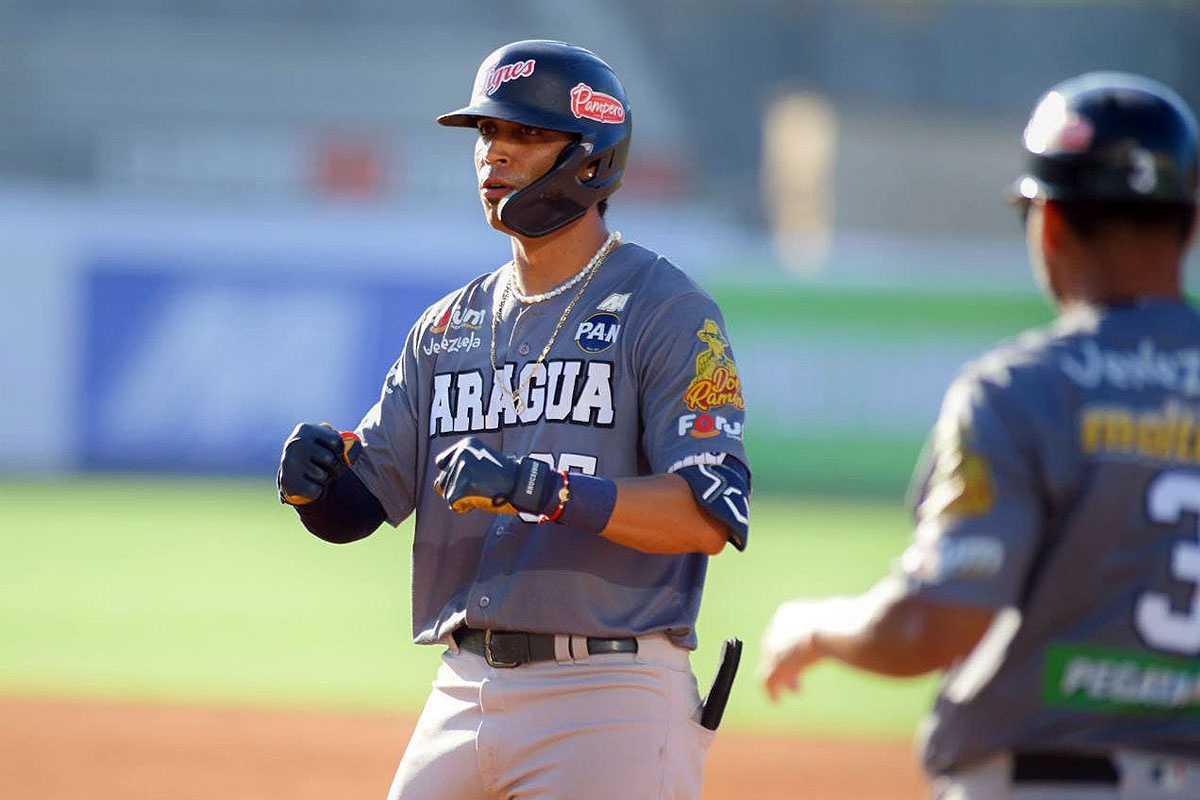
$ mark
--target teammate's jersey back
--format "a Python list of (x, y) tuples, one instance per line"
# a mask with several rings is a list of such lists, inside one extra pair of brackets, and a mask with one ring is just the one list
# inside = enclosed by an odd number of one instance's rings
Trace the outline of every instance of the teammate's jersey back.
[(955, 770), (990, 752), (1051, 747), (1086, 752), (1122, 747), (1195, 757), (1200, 751), (1200, 314), (1182, 302), (1150, 302), (1069, 313), (1048, 331), (1031, 334), (968, 365), (949, 391), (916, 484), (917, 530), (899, 570), (913, 594), (945, 602), (1000, 610), (996, 623), (968, 659), (948, 674), (926, 728), (925, 761), (933, 774)]

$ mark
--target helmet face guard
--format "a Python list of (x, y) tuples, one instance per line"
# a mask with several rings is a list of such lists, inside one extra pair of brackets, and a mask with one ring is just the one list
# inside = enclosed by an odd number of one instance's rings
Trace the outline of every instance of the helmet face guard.
[[(628, 157), (632, 128), (632, 114), (623, 88), (610, 66), (586, 49), (558, 42), (533, 40), (509, 44), (491, 53), (479, 68), (469, 105), (437, 118), (440, 125), (474, 128), (480, 118), (493, 118), (524, 125), (577, 134), (578, 140), (565, 148), (549, 171), (526, 187), (502, 199), (499, 210), (502, 223), (517, 234), (528, 237), (544, 236), (579, 218), (619, 188)], [(593, 162), (597, 167), (590, 178), (581, 181), (579, 174)]]
[(1015, 201), (1040, 200), (1195, 204), (1198, 181), (1198, 145), (1197, 120), (1187, 105), (1174, 91), (1152, 80), (1125, 73), (1101, 72), (1085, 74), (1057, 85), (1041, 98), (1023, 134), (1028, 168), (1012, 187)]

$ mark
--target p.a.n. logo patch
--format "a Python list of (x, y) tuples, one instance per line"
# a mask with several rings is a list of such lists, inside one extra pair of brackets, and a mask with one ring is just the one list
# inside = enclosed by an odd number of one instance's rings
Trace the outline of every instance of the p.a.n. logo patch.
[(594, 354), (603, 352), (609, 349), (615, 341), (621, 328), (619, 317), (613, 313), (602, 312), (593, 314), (579, 324), (575, 338), (577, 344), (584, 352)]

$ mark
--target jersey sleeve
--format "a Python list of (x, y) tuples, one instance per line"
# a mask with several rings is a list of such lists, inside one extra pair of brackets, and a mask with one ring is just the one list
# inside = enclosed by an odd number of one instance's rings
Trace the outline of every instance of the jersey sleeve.
[(640, 332), (634, 352), (639, 383), (639, 404), (643, 426), (641, 445), (653, 473), (666, 473), (690, 464), (718, 463), (731, 455), (748, 468), (743, 442), (745, 407), (739, 374), (721, 313), (713, 300), (701, 292), (689, 292), (661, 305)]
[(362, 454), (354, 463), (353, 470), (384, 507), (390, 525), (399, 525), (414, 509), (417, 480), (418, 438), (418, 409), (414, 400), (418, 395), (416, 343), (426, 321), (424, 314), (407, 336), (404, 351), (387, 373), (379, 399), (363, 417), (356, 430), (363, 444)]
[(916, 523), (912, 541), (897, 565), (910, 594), (959, 605), (996, 609), (1017, 604), (1040, 539), (1043, 517), (1036, 449), (1019, 435), (1024, 429), (1019, 420), (1020, 398), (1013, 397), (1012, 384), (991, 383), (966, 375), (959, 378), (948, 391), (914, 479), (913, 499)]

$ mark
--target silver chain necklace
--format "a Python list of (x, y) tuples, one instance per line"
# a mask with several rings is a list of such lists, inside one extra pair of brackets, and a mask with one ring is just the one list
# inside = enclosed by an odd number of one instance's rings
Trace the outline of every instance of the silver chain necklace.
[[(585, 267), (567, 284), (563, 284), (555, 290), (553, 294), (547, 293), (530, 302), (538, 302), (560, 294), (586, 276), (583, 284), (567, 306), (557, 322), (549, 339), (526, 378), (515, 392), (508, 390), (513, 403), (514, 409), (518, 416), (523, 412), (524, 406), (523, 395), (540, 368), (571, 312), (603, 262), (620, 242), (620, 232), (613, 232)], [(499, 322), (499, 317), (510, 294), (520, 301), (521, 297), (514, 288), (515, 264), (514, 262), (497, 307), (494, 311), (491, 329), (490, 358), (495, 384), (504, 389), (504, 385), (500, 380), (501, 372), (496, 359), (496, 344)]]
[(619, 232), (611, 233), (600, 248), (593, 256), (578, 272), (556, 287), (540, 294), (524, 295), (515, 286), (514, 273), (510, 273), (509, 290), (514, 298), (523, 304), (530, 305), (549, 300), (562, 294), (574, 286), (607, 255), (613, 242), (619, 240)]

